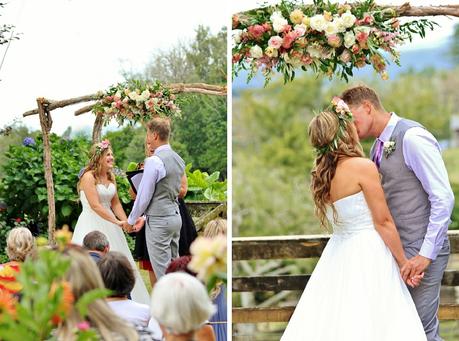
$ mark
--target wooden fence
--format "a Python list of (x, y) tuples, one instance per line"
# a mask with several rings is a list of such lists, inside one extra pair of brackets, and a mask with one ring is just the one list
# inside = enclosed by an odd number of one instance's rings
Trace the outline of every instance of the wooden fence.
[[(286, 259), (312, 258), (320, 256), (328, 241), (330, 236), (318, 235), (314, 236), (285, 236), (265, 237), (233, 238), (232, 245), (232, 261), (253, 260)], [(232, 292), (254, 292), (292, 290), (303, 290), (310, 277), (310, 273), (301, 275), (259, 276), (232, 277)], [(288, 322), (295, 308), (293, 305), (286, 307), (235, 307), (232, 311), (232, 323), (240, 323), (281, 322)], [(444, 304), (440, 303), (439, 318), (443, 320), (459, 320), (459, 304)], [(442, 282), (443, 286), (459, 286), (459, 270), (446, 270)], [(459, 253), (459, 231), (448, 231), (452, 254)]]

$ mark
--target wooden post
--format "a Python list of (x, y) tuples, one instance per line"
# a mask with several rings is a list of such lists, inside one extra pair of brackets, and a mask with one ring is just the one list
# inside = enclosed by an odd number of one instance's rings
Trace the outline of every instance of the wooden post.
[(49, 135), (52, 125), (52, 119), (49, 111), (47, 107), (49, 103), (43, 98), (37, 98), (38, 112), (43, 136), (44, 156), (44, 167), (48, 198), (48, 240), (50, 245), (55, 245), (55, 240), (54, 236), (55, 232), (55, 222), (56, 216), (55, 212), (54, 189), (52, 170), (51, 148)]
[(92, 137), (92, 142), (93, 144), (97, 143), (101, 141), (101, 135), (103, 123), (103, 115), (101, 114), (97, 114), (96, 117), (96, 119), (94, 123)]

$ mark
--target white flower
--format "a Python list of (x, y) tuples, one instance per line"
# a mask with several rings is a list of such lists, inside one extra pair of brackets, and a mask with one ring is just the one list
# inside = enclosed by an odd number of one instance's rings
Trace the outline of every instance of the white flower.
[(307, 28), (306, 25), (302, 24), (300, 25), (295, 25), (294, 30), (297, 34), (299, 38), (300, 37), (303, 36), (306, 32)]
[(346, 11), (341, 17), (342, 20), (345, 27), (348, 28), (352, 27), (355, 23), (356, 22), (356, 18), (350, 11)]
[(147, 89), (143, 91), (139, 97), (139, 101), (145, 101), (150, 98), (150, 93)]
[(232, 31), (232, 36), (234, 44), (239, 44), (241, 41), (241, 36), (244, 30), (236, 29)]
[(342, 18), (338, 17), (336, 17), (333, 21), (335, 22), (337, 29), (338, 32), (342, 33), (346, 31), (346, 27)]
[(383, 145), (384, 145), (384, 148), (389, 148), (395, 145), (395, 142), (393, 141), (385, 141)]
[(344, 44), (346, 48), (348, 48), (352, 47), (355, 43), (356, 41), (355, 36), (353, 32), (346, 32), (344, 35)]
[(270, 17), (270, 21), (273, 22), (278, 19), (283, 19), (283, 17), (281, 13), (282, 12), (277, 11), (273, 13)]
[(327, 36), (336, 34), (337, 32), (338, 34), (338, 28), (335, 22), (333, 20), (332, 22), (328, 22), (324, 31)]
[(282, 56), (285, 62), (293, 66), (294, 67), (298, 67), (302, 65), (301, 60), (297, 58), (292, 58), (287, 54), (289, 53), (283, 53)]
[(273, 22), (273, 28), (275, 32), (279, 32), (278, 33), (283, 31), (286, 25), (288, 25), (288, 21), (284, 18), (280, 17), (281, 18), (275, 18), (275, 20)]
[(307, 47), (307, 51), (312, 58), (320, 58), (322, 55), (322, 53), (320, 49), (315, 46), (311, 45)]
[(262, 57), (263, 55), (263, 51), (260, 46), (256, 45), (250, 48), (250, 56), (257, 59)]
[(355, 28), (354, 27), (354, 32), (356, 33), (363, 32), (367, 34), (370, 34), (371, 30), (371, 27), (365, 26), (359, 26)]
[(328, 22), (326, 20), (323, 15), (316, 15), (310, 18), (310, 27), (315, 30), (320, 32), (325, 30), (327, 26)]
[(269, 46), (265, 49), (265, 54), (269, 57), (274, 57), (274, 58), (278, 56), (278, 50), (276, 48)]
[(273, 36), (269, 39), (268, 44), (269, 45), (267, 46), (272, 47), (277, 49), (281, 47), (284, 39), (279, 36)]
[(139, 96), (136, 91), (131, 91), (133, 92), (129, 92), (128, 95), (131, 100), (137, 101), (139, 97)]

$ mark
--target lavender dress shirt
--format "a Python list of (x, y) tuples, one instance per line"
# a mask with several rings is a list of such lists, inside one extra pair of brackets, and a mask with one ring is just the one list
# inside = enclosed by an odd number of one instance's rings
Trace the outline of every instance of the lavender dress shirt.
[[(144, 170), (143, 175), (132, 210), (128, 218), (128, 223), (133, 225), (140, 216), (144, 214), (153, 196), (155, 189), (157, 183), (166, 176), (166, 170), (163, 161), (157, 156), (154, 155), (145, 159)], [(164, 149), (172, 149), (168, 143), (157, 148), (156, 152)]]
[[(424, 190), (428, 195), (431, 207), (431, 210), (426, 235), (420, 250), (419, 254), (432, 260), (435, 260), (447, 236), (448, 225), (451, 223), (450, 217), (454, 206), (454, 196), (449, 181), (447, 172), (441, 154), (441, 150), (437, 141), (433, 135), (425, 129), (420, 127), (415, 127), (406, 131), (403, 140), (403, 154), (406, 166), (412, 170), (421, 183)], [(379, 138), (383, 143), (389, 140), (397, 123), (401, 118), (393, 112), (389, 121)], [(383, 153), (381, 153), (376, 163), (379, 164)]]

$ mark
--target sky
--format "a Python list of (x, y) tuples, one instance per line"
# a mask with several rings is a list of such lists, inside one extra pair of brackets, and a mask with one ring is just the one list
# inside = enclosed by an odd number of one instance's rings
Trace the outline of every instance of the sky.
[[(186, 42), (192, 40), (196, 28), (200, 25), (208, 26), (214, 34), (229, 22), (227, 0), (197, 0), (193, 1), (173, 0), (161, 1), (141, 0), (10, 0), (0, 12), (0, 24), (12, 24), (16, 26), (16, 31), (21, 33), (20, 39), (12, 42), (6, 54), (4, 63), (0, 70), (0, 128), (18, 118), (31, 129), (40, 129), (38, 115), (22, 118), (23, 112), (36, 108), (36, 97), (60, 100), (95, 93), (123, 80), (120, 71), (124, 69), (142, 70), (154, 52), (160, 50), (167, 50), (179, 42)], [(60, 134), (69, 126), (76, 131), (93, 126), (94, 114), (87, 113), (77, 117), (72, 114), (85, 103), (52, 111), (53, 125), (52, 132)], [(0, 62), (5, 53), (6, 44), (0, 46)]]

